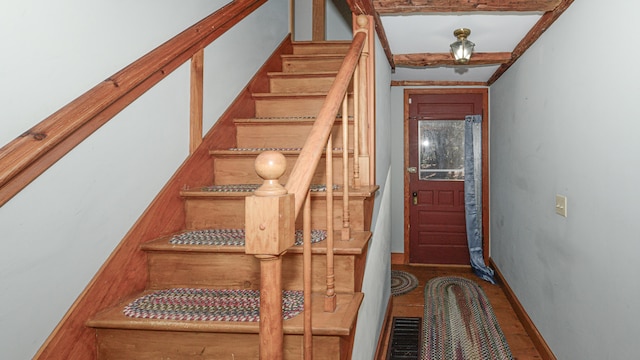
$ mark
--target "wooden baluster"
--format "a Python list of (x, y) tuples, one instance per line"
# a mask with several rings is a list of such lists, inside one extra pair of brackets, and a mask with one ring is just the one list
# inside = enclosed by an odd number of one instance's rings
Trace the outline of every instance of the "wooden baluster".
[(354, 111), (353, 116), (354, 122), (353, 129), (354, 127), (353, 136), (353, 149), (354, 153), (353, 158), (353, 187), (357, 190), (360, 186), (360, 170), (359, 157), (360, 145), (359, 147), (360, 139), (360, 133), (359, 131), (361, 120), (360, 114), (361, 110), (360, 96), (359, 95), (362, 91), (360, 79), (359, 64), (355, 69), (353, 81), (353, 103)]
[(336, 307), (335, 285), (334, 262), (334, 255), (333, 251), (334, 243), (334, 236), (333, 231), (334, 229), (333, 208), (333, 144), (332, 135), (329, 135), (327, 144), (326, 169), (326, 181), (327, 191), (326, 195), (327, 203), (326, 215), (327, 227), (327, 234), (326, 245), (327, 249), (326, 256), (326, 293), (324, 307), (325, 312), (334, 312)]
[(373, 146), (375, 137), (371, 132), (373, 128), (370, 122), (374, 120), (368, 118), (373, 115), (373, 102), (369, 103), (368, 99), (373, 99), (375, 93), (372, 84), (371, 63), (370, 52), (371, 44), (369, 35), (370, 27), (370, 22), (368, 17), (364, 15), (360, 15), (356, 17), (357, 28), (354, 33), (362, 33), (367, 34), (368, 38), (365, 42), (363, 48), (354, 77), (357, 84), (358, 90), (354, 95), (354, 102), (358, 104), (358, 114), (354, 114), (355, 122), (359, 125), (354, 125), (354, 132), (359, 140), (356, 144), (358, 150), (355, 152), (354, 160), (358, 165), (358, 174), (353, 187), (358, 188), (363, 184), (369, 185), (373, 179), (371, 161), (373, 160), (369, 153), (370, 146)]
[(255, 191), (253, 196), (247, 197), (245, 201), (245, 217), (246, 237), (245, 252), (256, 256), (260, 261), (260, 359), (283, 359), (282, 282), (282, 256), (288, 248), (294, 245), (295, 221), (294, 195), (288, 194), (285, 188), (280, 184), (279, 179), (284, 173), (286, 168), (286, 158), (281, 154), (274, 151), (265, 151), (256, 158), (255, 165), (256, 172), (264, 181), (260, 188)]
[[(348, 168), (349, 157), (348, 150), (348, 107), (347, 96), (343, 99), (342, 110), (343, 138), (343, 212), (343, 221), (341, 235), (341, 240), (350, 240), (350, 223), (349, 200), (349, 186), (350, 182)], [(354, 128), (354, 135), (356, 132)]]
[(202, 49), (194, 54), (191, 60), (190, 89), (190, 154), (193, 154), (202, 142), (203, 122), (203, 73), (204, 49)]
[(312, 360), (313, 341), (312, 326), (312, 274), (311, 263), (312, 259), (311, 248), (311, 207), (310, 192), (308, 192), (306, 198), (303, 210), (303, 271), (304, 307), (304, 360)]

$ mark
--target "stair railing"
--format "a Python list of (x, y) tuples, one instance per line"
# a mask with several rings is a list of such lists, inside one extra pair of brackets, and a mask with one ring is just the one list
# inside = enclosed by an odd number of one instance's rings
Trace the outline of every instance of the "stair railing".
[(231, 2), (121, 70), (60, 109), (0, 149), (0, 207), (7, 202), (62, 157), (143, 94), (183, 64), (191, 59), (192, 78), (191, 101), (191, 150), (195, 149), (202, 139), (202, 67), (203, 49), (268, 0), (236, 0)]
[(327, 228), (327, 282), (324, 309), (332, 312), (336, 309), (335, 276), (333, 266), (333, 161), (333, 141), (331, 135), (335, 120), (342, 107), (343, 151), (343, 212), (342, 239), (350, 239), (349, 206), (349, 186), (359, 187), (363, 181), (351, 182), (348, 169), (348, 91), (350, 83), (354, 83), (354, 143), (354, 171), (363, 151), (369, 147), (359, 143), (370, 141), (368, 120), (363, 109), (369, 108), (371, 102), (367, 82), (371, 78), (368, 72), (372, 70), (361, 59), (369, 50), (368, 42), (369, 18), (365, 16), (358, 16), (357, 21), (358, 26), (351, 45), (321, 108), (285, 186), (281, 188), (279, 178), (284, 174), (286, 162), (282, 154), (272, 151), (263, 152), (256, 160), (256, 172), (264, 181), (263, 185), (246, 200), (246, 253), (256, 255), (261, 261), (260, 308), (260, 359), (283, 359), (283, 336), (281, 270), (282, 256), (294, 243), (295, 223), (301, 211), (303, 212), (303, 259), (304, 315), (304, 359), (312, 359), (311, 246), (311, 209), (310, 194), (311, 182), (324, 152), (326, 156)]

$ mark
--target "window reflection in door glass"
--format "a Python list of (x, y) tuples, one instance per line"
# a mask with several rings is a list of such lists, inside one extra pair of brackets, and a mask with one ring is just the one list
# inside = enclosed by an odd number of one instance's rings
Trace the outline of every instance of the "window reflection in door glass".
[(421, 120), (418, 122), (419, 180), (464, 180), (464, 120)]

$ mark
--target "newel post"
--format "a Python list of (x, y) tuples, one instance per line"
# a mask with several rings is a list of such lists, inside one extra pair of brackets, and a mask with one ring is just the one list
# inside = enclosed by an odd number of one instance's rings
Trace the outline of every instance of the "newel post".
[(260, 281), (260, 359), (283, 359), (282, 284), (282, 256), (288, 248), (294, 245), (295, 223), (294, 194), (288, 194), (286, 189), (279, 183), (279, 178), (284, 174), (286, 167), (286, 158), (281, 154), (274, 151), (267, 151), (262, 153), (256, 158), (255, 165), (256, 172), (265, 182), (250, 196), (245, 199), (245, 217), (246, 237), (245, 252), (256, 256), (260, 261), (261, 276)]

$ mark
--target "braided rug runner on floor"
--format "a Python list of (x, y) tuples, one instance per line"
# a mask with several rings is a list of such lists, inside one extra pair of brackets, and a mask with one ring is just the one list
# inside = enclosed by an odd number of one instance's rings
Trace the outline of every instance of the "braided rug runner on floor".
[[(225, 321), (254, 322), (259, 320), (260, 292), (256, 290), (242, 290), (182, 288), (171, 289), (155, 291), (140, 298), (127, 305), (123, 311), (125, 315), (130, 317), (150, 319), (202, 321)], [(303, 292), (296, 290), (284, 290), (283, 295), (283, 319), (286, 320), (294, 317), (303, 311)]]
[(404, 271), (396, 270), (391, 270), (391, 293), (393, 296), (397, 296), (405, 294), (415, 289), (419, 284), (418, 280), (415, 275)]
[(425, 306), (423, 322), (423, 339), (421, 360), (512, 360), (513, 358), (503, 333), (496, 319), (492, 308), (483, 290), (473, 281), (465, 278), (457, 277), (440, 277), (429, 280), (425, 287)]

